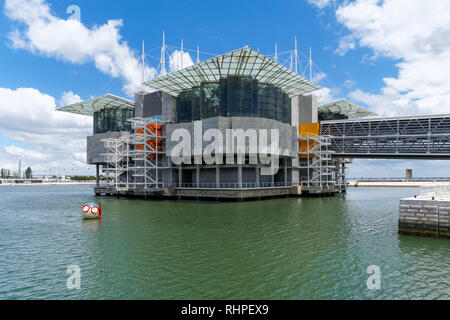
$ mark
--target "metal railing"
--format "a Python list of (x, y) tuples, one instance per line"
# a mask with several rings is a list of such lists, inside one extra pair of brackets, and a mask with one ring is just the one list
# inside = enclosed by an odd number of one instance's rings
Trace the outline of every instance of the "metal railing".
[(243, 184), (235, 183), (218, 183), (220, 184), (212, 183), (190, 183), (174, 184), (170, 187), (180, 188), (199, 189), (234, 189), (238, 190), (243, 189), (255, 189), (274, 188), (291, 187), (294, 185), (290, 182), (275, 182), (273, 183), (241, 183)]

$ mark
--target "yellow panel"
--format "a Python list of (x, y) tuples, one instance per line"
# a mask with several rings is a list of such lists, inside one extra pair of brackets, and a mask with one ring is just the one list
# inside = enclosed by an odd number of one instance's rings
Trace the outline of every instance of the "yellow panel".
[[(309, 124), (303, 124), (299, 126), (299, 136), (302, 137), (318, 136), (320, 133), (320, 123), (313, 123)], [(316, 146), (316, 142), (312, 140), (308, 141), (304, 140), (299, 142), (299, 148), (300, 152), (307, 152), (311, 149)], [(305, 159), (309, 157), (305, 154), (301, 154), (300, 157), (301, 159)], [(314, 157), (314, 155), (310, 155), (310, 159)]]
[(300, 137), (318, 136), (320, 133), (320, 123), (313, 123), (309, 124), (303, 124), (299, 125), (299, 131)]

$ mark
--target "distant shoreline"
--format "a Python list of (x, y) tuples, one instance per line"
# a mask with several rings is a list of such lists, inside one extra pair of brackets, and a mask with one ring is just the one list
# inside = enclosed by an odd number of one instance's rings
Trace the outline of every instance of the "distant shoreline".
[(450, 181), (444, 181), (440, 180), (432, 181), (422, 181), (418, 180), (406, 181), (388, 181), (390, 180), (369, 181), (349, 180), (348, 187), (358, 188), (359, 187), (365, 187), (369, 188), (376, 187), (391, 187), (406, 188), (404, 187), (411, 188), (432, 187), (438, 185), (446, 185), (450, 186)]
[(95, 181), (93, 182), (75, 182), (49, 183), (34, 183), (28, 184), (22, 183), (16, 184), (18, 183), (10, 184), (0, 184), (0, 187), (19, 186), (61, 186), (80, 185), (88, 185), (95, 186)]

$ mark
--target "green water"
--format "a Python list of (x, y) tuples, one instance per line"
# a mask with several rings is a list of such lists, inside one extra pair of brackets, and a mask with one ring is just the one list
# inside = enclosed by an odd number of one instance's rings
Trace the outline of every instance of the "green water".
[[(416, 189), (363, 188), (349, 190), (348, 194), (333, 198), (298, 199), (294, 198), (244, 202), (145, 201), (92, 197), (92, 189), (86, 186), (24, 187), (0, 187), (0, 299), (450, 299), (450, 240), (397, 235), (398, 199), (418, 193)], [(80, 213), (82, 204), (102, 199), (104, 210), (104, 221), (82, 221)], [(67, 268), (70, 264), (81, 267), (81, 290), (67, 290)], [(368, 276), (366, 270), (369, 265), (378, 265), (381, 269), (381, 290), (368, 290), (366, 283)]]

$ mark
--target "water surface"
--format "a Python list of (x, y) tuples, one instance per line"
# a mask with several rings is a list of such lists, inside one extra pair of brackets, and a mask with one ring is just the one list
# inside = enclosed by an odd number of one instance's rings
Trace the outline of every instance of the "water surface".
[[(399, 199), (417, 194), (418, 189), (363, 188), (351, 189), (347, 194), (333, 198), (288, 198), (260, 201), (238, 202), (152, 201), (92, 197), (91, 186), (21, 186), (17, 187), (0, 187), (0, 299), (450, 299), (450, 240), (398, 235), (398, 211)], [(83, 203), (103, 201), (104, 217), (102, 221), (82, 221), (80, 211)], [(377, 291), (367, 290), (366, 280), (370, 275), (365, 272), (370, 265), (379, 265), (382, 273), (382, 289)], [(81, 267), (81, 290), (67, 290), (67, 268), (70, 264)]]

